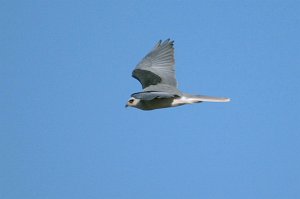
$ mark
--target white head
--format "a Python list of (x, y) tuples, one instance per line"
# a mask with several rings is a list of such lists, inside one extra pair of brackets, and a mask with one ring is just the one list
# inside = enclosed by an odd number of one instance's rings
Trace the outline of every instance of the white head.
[(128, 101), (126, 105), (124, 106), (126, 107), (130, 106), (131, 107), (137, 107), (137, 105), (140, 101), (140, 99), (137, 99), (133, 97), (131, 97)]

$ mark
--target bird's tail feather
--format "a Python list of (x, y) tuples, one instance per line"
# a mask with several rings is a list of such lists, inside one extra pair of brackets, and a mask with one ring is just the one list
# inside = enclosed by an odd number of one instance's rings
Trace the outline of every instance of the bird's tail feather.
[(200, 95), (196, 95), (192, 97), (194, 98), (200, 102), (229, 102), (230, 100), (230, 98), (220, 97), (204, 96)]
[(184, 94), (186, 100), (189, 101), (191, 102), (189, 103), (210, 102), (229, 102), (230, 100), (230, 98), (220, 97), (205, 96), (201, 95), (196, 95)]

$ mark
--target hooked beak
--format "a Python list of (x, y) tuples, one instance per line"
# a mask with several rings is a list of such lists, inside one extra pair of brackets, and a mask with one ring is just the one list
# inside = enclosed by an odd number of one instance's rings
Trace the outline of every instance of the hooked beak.
[(128, 104), (126, 104), (125, 107), (126, 109), (128, 106)]

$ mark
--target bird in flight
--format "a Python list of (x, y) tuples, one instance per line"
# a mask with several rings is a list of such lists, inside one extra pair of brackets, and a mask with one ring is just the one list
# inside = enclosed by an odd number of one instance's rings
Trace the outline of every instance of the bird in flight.
[(155, 45), (154, 49), (147, 54), (140, 62), (132, 72), (132, 77), (138, 80), (141, 84), (143, 89), (141, 92), (133, 93), (127, 103), (126, 106), (134, 107), (143, 110), (152, 110), (156, 109), (174, 107), (189, 104), (204, 102), (228, 102), (231, 100), (228, 98), (206, 96), (202, 95), (193, 95), (181, 92), (177, 88), (177, 82), (175, 77), (175, 73), (174, 46), (173, 48), (174, 41), (170, 41), (170, 39), (168, 39), (163, 42), (161, 40)]

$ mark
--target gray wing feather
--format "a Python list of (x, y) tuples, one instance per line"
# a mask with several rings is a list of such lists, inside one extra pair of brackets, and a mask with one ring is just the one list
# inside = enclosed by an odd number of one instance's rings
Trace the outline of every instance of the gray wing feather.
[(166, 84), (175, 87), (177, 86), (175, 75), (175, 69), (174, 50), (173, 45), (174, 41), (170, 41), (170, 39), (163, 42), (159, 41), (151, 52), (146, 55), (143, 59), (136, 67), (132, 74), (133, 77), (141, 82), (143, 89), (151, 85)]
[(163, 92), (178, 96), (182, 96), (182, 93), (175, 87), (165, 84), (159, 84), (155, 85), (151, 85), (143, 90), (145, 92)]
[(135, 93), (130, 96), (133, 97), (137, 99), (148, 100), (146, 101), (151, 100), (152, 100), (156, 98), (172, 98), (177, 96), (166, 92), (138, 92), (140, 93)]

